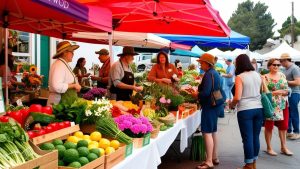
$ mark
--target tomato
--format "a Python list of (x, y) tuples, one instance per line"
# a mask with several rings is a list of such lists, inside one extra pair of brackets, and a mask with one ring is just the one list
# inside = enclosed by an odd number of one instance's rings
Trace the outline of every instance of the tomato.
[(32, 104), (29, 109), (29, 112), (41, 112), (42, 110), (42, 106), (39, 104)]
[(46, 133), (50, 133), (54, 131), (52, 127), (50, 126), (46, 126), (45, 129)]
[(47, 126), (51, 126), (53, 130), (54, 131), (59, 130), (59, 128), (58, 123), (52, 123)]
[(65, 125), (65, 127), (70, 127), (71, 126), (71, 122), (69, 121), (65, 121), (63, 122)]
[(61, 129), (65, 128), (65, 126), (64, 122), (59, 122), (58, 124), (58, 128)]
[(10, 116), (11, 112), (12, 111), (8, 111), (7, 113), (6, 111), (6, 115), (9, 116)]
[(19, 111), (14, 111), (10, 113), (10, 117), (14, 119), (16, 121), (22, 126), (23, 126), (23, 120), (22, 113)]
[(41, 112), (47, 114), (52, 115), (53, 110), (51, 106), (44, 106), (46, 107), (42, 107)]
[(20, 111), (22, 114), (24, 122), (25, 121), (27, 117), (28, 117), (30, 112), (29, 113), (29, 109), (21, 109)]
[(46, 130), (42, 129), (40, 131), (39, 129), (36, 133), (37, 136), (45, 135), (46, 134)]
[(36, 137), (36, 133), (33, 131), (27, 131), (27, 133), (30, 139), (32, 139), (32, 138)]
[(8, 116), (0, 116), (0, 122), (8, 122), (9, 118)]

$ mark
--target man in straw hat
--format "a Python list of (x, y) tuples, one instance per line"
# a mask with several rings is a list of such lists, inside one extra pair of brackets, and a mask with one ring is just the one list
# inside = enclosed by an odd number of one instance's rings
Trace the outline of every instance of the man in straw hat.
[(287, 137), (293, 140), (299, 139), (300, 138), (299, 129), (299, 113), (298, 106), (300, 99), (300, 70), (298, 66), (291, 62), (291, 58), (288, 53), (283, 53), (280, 58), (281, 65), (282, 65), (285, 69), (284, 73), (288, 82), (289, 87), (291, 88), (291, 92), (289, 98), (288, 97), (289, 105), (289, 127), (287, 133)]
[[(201, 130), (204, 136), (206, 151), (206, 160), (200, 165), (196, 167), (199, 169), (214, 168), (214, 165), (219, 165), (219, 161), (217, 152), (217, 123), (219, 114), (224, 110), (225, 94), (221, 86), (221, 78), (218, 72), (214, 68), (215, 61), (215, 57), (211, 54), (205, 53), (197, 60), (201, 65), (201, 69), (205, 71), (202, 81), (198, 88), (198, 93), (196, 92), (191, 95), (198, 98), (200, 102), (202, 108), (201, 121)], [(220, 97), (216, 98), (215, 95), (212, 95), (212, 91), (220, 91), (221, 95)]]
[(52, 58), (57, 60), (51, 65), (49, 76), (49, 92), (50, 92), (47, 105), (57, 104), (59, 103), (61, 99), (61, 95), (65, 93), (68, 90), (73, 89), (77, 91), (78, 92), (80, 91), (81, 87), (78, 83), (77, 79), (68, 63), (73, 61), (72, 60), (74, 55), (74, 50), (78, 49), (80, 47), (77, 45), (73, 45), (69, 42), (67, 41), (63, 41), (59, 43), (58, 42), (56, 53)]
[(97, 87), (104, 88), (106, 89), (108, 85), (109, 76), (110, 68), (110, 60), (109, 51), (106, 49), (102, 49), (99, 51), (94, 52), (97, 54), (98, 54), (98, 58), (101, 63), (102, 63), (102, 67), (99, 70), (99, 75), (98, 77), (94, 76), (91, 77), (92, 79), (97, 81)]
[(112, 99), (120, 100), (129, 101), (133, 91), (139, 92), (143, 90), (144, 89), (140, 86), (136, 86), (134, 83), (134, 75), (130, 67), (130, 64), (133, 63), (134, 57), (134, 56), (139, 54), (134, 51), (134, 48), (129, 46), (125, 46), (122, 53), (118, 55), (121, 58), (113, 64), (110, 71), (109, 89), (111, 96)]

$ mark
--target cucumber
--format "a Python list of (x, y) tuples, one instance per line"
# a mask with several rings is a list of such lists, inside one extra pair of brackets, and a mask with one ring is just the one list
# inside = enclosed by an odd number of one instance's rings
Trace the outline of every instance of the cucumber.
[(55, 120), (55, 116), (53, 115), (46, 114), (38, 112), (32, 112), (31, 111), (30, 116), (32, 116), (34, 122), (37, 122), (47, 124), (51, 123)]

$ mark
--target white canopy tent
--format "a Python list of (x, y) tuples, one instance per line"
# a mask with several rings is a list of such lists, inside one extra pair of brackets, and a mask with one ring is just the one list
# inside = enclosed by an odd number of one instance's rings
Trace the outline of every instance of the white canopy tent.
[(224, 56), (224, 52), (218, 49), (219, 48), (215, 48), (213, 49), (212, 49), (206, 52), (207, 53), (208, 53), (212, 55), (220, 57), (218, 56)]
[(280, 58), (281, 54), (284, 53), (288, 53), (294, 61), (295, 60), (300, 60), (300, 51), (299, 51), (295, 49), (290, 46), (284, 41), (283, 43), (282, 43), (276, 48), (270, 52), (263, 55), (266, 59), (275, 58)]
[[(112, 36), (112, 45), (119, 46), (126, 46), (141, 47), (154, 48), (158, 48), (169, 47), (171, 43), (169, 40), (165, 39), (153, 34), (149, 33), (144, 33), (124, 32), (114, 31), (111, 36)], [(76, 38), (94, 39), (105, 44), (108, 44), (109, 35), (106, 33), (83, 32), (82, 32), (77, 32), (79, 33), (73, 33), (72, 36)]]

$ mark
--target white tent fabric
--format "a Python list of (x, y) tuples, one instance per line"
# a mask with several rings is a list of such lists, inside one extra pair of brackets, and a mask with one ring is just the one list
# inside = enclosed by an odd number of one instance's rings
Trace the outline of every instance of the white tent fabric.
[(208, 53), (215, 56), (224, 56), (224, 52), (218, 49), (219, 48), (216, 48), (212, 49), (206, 52)]
[(284, 42), (281, 44), (276, 48), (270, 52), (263, 55), (266, 59), (275, 58), (280, 58), (281, 54), (284, 53), (288, 53), (291, 57), (292, 59), (297, 60), (295, 59), (299, 60), (300, 58), (300, 51), (297, 50), (291, 47), (285, 42)]
[[(154, 48), (158, 48), (169, 47), (171, 43), (169, 40), (165, 39), (153, 34), (149, 33), (140, 33), (124, 32), (114, 31), (112, 34), (113, 45), (118, 46), (126, 46), (141, 47)], [(77, 32), (79, 33), (73, 33), (72, 37), (79, 38), (94, 39), (99, 40), (105, 43), (108, 38), (108, 34), (106, 33), (83, 32)]]

